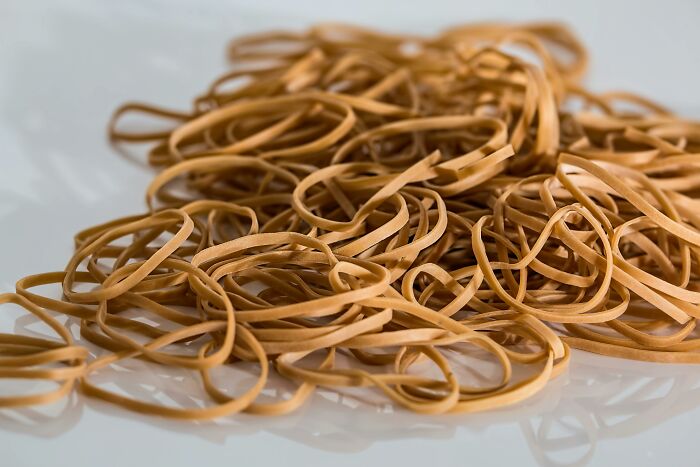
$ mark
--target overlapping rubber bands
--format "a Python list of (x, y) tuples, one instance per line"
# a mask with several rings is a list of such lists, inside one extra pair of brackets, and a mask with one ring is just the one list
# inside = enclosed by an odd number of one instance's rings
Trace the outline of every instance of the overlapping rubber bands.
[[(275, 32), (241, 38), (230, 44), (231, 71), (213, 82), (188, 111), (172, 111), (140, 103), (127, 103), (116, 111), (109, 132), (115, 142), (150, 142), (149, 163), (160, 170), (146, 190), (148, 212), (92, 227), (75, 235), (76, 252), (64, 271), (29, 276), (17, 282), (16, 293), (0, 295), (0, 302), (18, 304), (51, 327), (58, 340), (0, 333), (0, 379), (44, 379), (58, 384), (52, 392), (0, 397), (0, 408), (53, 402), (78, 386), (83, 393), (144, 413), (187, 419), (207, 419), (236, 413), (281, 414), (296, 410), (318, 388), (368, 387), (379, 391), (395, 404), (423, 414), (480, 411), (516, 403), (536, 393), (567, 366), (571, 347), (619, 357), (660, 362), (700, 362), (696, 322), (700, 315), (700, 124), (676, 117), (659, 105), (628, 93), (593, 94), (580, 84), (587, 62), (586, 50), (566, 28), (556, 24), (466, 25), (432, 37), (393, 35), (333, 23), (314, 27), (303, 33)], [(201, 405), (183, 406), (139, 400), (93, 381), (94, 374), (133, 358), (194, 371), (204, 394)], [(232, 394), (211, 372), (239, 364), (255, 369), (256, 379), (240, 393)], [(261, 397), (272, 373), (291, 381), (296, 389), (275, 401)], [(123, 121), (134, 114), (168, 122), (168, 131), (147, 131)], [(459, 373), (454, 362), (469, 366), (469, 358), (493, 362), (500, 371), (483, 372), (477, 364)], [(51, 284), (62, 287), (60, 300), (36, 293), (34, 288)], [(79, 339), (55, 318), (59, 314), (81, 324)], [(93, 356), (82, 343), (88, 342), (104, 351)]]

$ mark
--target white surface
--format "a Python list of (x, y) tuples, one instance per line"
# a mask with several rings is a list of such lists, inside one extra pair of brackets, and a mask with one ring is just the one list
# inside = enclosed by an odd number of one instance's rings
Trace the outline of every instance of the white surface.
[[(191, 2), (158, 0), (97, 2), (0, 0), (0, 291), (11, 291), (15, 280), (27, 274), (62, 269), (72, 249), (72, 234), (87, 225), (143, 210), (143, 190), (151, 175), (147, 168), (117, 155), (105, 142), (105, 125), (112, 110), (123, 101), (136, 99), (182, 108), (225, 66), (223, 50), (227, 40), (242, 33), (276, 27), (301, 28), (318, 20), (340, 20), (415, 32), (431, 32), (449, 24), (486, 19), (563, 19), (572, 25), (588, 44), (593, 58), (589, 84), (596, 89), (623, 88), (652, 96), (681, 112), (700, 117), (700, 94), (697, 87), (700, 2), (683, 2), (469, 2), (432, 0), (428, 2), (370, 1), (316, 2), (307, 1)], [(369, 404), (337, 399), (333, 393), (319, 395), (299, 413), (279, 418), (240, 416), (216, 423), (188, 424), (137, 415), (77, 396), (69, 401), (39, 411), (0, 412), (0, 461), (5, 467), (57, 465), (77, 466), (200, 465), (370, 465), (536, 465), (697, 465), (694, 447), (700, 423), (700, 367), (644, 364), (575, 353), (570, 371), (530, 401), (508, 410), (465, 416), (424, 417)], [(0, 313), (0, 332), (28, 324), (14, 321), (12, 313)]]

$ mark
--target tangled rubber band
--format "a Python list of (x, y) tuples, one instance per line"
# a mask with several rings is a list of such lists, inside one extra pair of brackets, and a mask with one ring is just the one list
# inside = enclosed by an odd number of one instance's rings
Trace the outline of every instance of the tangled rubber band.
[[(186, 419), (207, 419), (236, 413), (283, 414), (299, 408), (318, 388), (374, 387), (395, 404), (425, 414), (479, 411), (509, 405), (531, 397), (567, 367), (571, 347), (611, 356), (659, 362), (700, 362), (696, 323), (700, 315), (700, 124), (677, 117), (653, 101), (625, 92), (596, 94), (581, 86), (588, 53), (572, 33), (559, 24), (480, 24), (453, 28), (433, 37), (390, 34), (330, 23), (300, 33), (276, 32), (244, 37), (229, 44), (230, 71), (212, 83), (187, 112), (130, 102), (117, 109), (108, 131), (114, 143), (151, 143), (147, 161), (160, 170), (145, 191), (148, 212), (88, 228), (75, 236), (76, 251), (64, 271), (29, 276), (17, 282), (16, 293), (0, 295), (0, 303), (15, 303), (48, 325), (60, 339), (0, 333), (0, 380), (39, 379), (58, 385), (45, 393), (0, 396), (0, 408), (50, 403), (78, 388), (84, 393), (143, 413)], [(95, 376), (131, 359), (193, 371), (201, 386), (201, 403), (189, 406), (142, 400), (99, 383)], [(257, 376), (236, 395), (214, 371), (243, 366)], [(291, 382), (293, 389), (272, 401), (264, 392), (273, 374)], [(171, 129), (154, 131), (122, 121), (134, 115), (164, 121)], [(61, 287), (61, 299), (32, 290), (52, 283)], [(79, 324), (79, 338), (55, 318), (59, 315)]]

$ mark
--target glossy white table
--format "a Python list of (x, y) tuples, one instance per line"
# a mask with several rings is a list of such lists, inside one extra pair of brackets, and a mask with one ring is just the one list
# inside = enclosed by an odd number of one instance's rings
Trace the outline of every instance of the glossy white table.
[[(652, 96), (681, 112), (700, 117), (700, 93), (697, 88), (700, 5), (696, 2), (561, 2), (485, 2), (477, 4), (431, 0), (423, 10), (398, 1), (313, 2), (309, 1), (191, 2), (161, 0), (102, 2), (1, 0), (0, 11), (0, 291), (12, 291), (15, 280), (27, 274), (62, 269), (72, 249), (72, 235), (81, 228), (119, 216), (143, 211), (143, 189), (153, 173), (136, 160), (118, 155), (105, 141), (105, 125), (112, 110), (123, 101), (137, 99), (181, 108), (225, 67), (223, 50), (227, 39), (242, 33), (278, 27), (300, 28), (315, 21), (337, 19), (406, 31), (427, 32), (458, 22), (498, 18), (512, 19), (561, 18), (574, 25), (589, 46), (593, 59), (589, 84), (596, 89), (623, 88)], [(700, 367), (645, 364), (576, 353), (569, 371), (531, 400), (506, 410), (461, 416), (426, 417), (331, 392), (321, 392), (299, 412), (284, 417), (265, 418), (242, 415), (214, 423), (192, 424), (145, 417), (78, 396), (43, 409), (0, 412), (0, 457), (2, 466), (86, 466), (167, 465), (319, 465), (484, 465), (599, 465), (672, 466), (699, 465), (694, 451), (700, 422)], [(15, 320), (15, 309), (1, 308), (0, 329), (38, 331), (30, 319)], [(131, 392), (149, 396), (148, 373), (133, 373)], [(165, 387), (176, 395), (184, 383), (172, 379)]]

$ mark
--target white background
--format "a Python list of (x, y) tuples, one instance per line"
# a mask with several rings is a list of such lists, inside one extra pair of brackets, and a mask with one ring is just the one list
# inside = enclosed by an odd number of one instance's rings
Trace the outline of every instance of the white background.
[[(654, 97), (679, 112), (700, 118), (700, 52), (700, 1), (475, 2), (459, 1), (235, 1), (40, 1), (0, 0), (0, 291), (12, 291), (15, 280), (30, 273), (62, 269), (72, 249), (72, 235), (81, 228), (119, 216), (143, 211), (143, 189), (153, 173), (142, 165), (118, 155), (106, 142), (105, 129), (111, 111), (121, 102), (137, 99), (183, 109), (225, 67), (224, 47), (228, 39), (247, 32), (284, 27), (298, 29), (321, 20), (347, 21), (402, 31), (429, 33), (455, 23), (493, 19), (561, 19), (573, 26), (591, 50), (592, 60), (588, 83), (595, 90), (626, 89)], [(436, 465), (603, 465), (670, 466), (697, 465), (695, 449), (700, 420), (700, 367), (644, 364), (575, 353), (570, 371), (533, 399), (511, 409), (476, 415), (423, 417), (366, 403), (344, 402), (327, 393), (318, 396), (298, 413), (278, 418), (239, 416), (215, 423), (189, 424), (144, 417), (79, 397), (39, 411), (0, 412), (0, 463), (5, 466), (260, 465)], [(9, 310), (0, 308), (0, 333), (23, 327)]]

